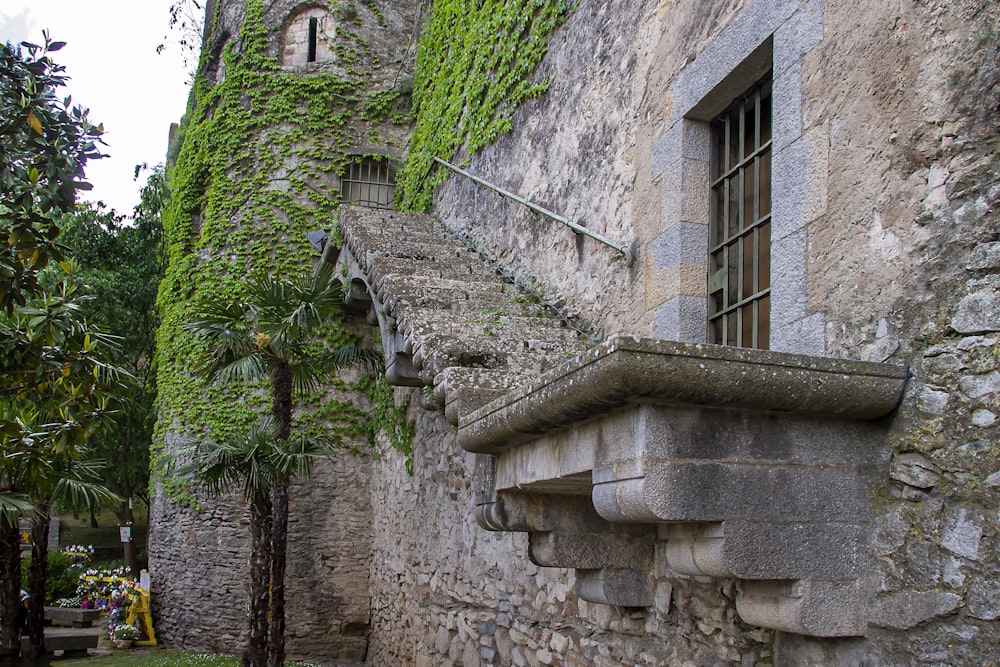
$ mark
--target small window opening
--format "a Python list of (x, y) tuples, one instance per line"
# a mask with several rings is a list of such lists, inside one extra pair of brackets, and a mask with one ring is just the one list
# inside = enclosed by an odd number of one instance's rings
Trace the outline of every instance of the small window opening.
[(307, 62), (311, 63), (316, 61), (317, 57), (318, 21), (318, 17), (310, 17), (308, 27), (308, 49)]
[(710, 343), (764, 349), (769, 348), (770, 300), (771, 195), (771, 72), (767, 75), (711, 122), (712, 142), (711, 221), (709, 234), (708, 337)]
[(373, 208), (392, 210), (395, 188), (395, 173), (386, 160), (379, 160), (366, 157), (358, 159), (350, 164), (341, 181), (341, 193), (343, 202)]

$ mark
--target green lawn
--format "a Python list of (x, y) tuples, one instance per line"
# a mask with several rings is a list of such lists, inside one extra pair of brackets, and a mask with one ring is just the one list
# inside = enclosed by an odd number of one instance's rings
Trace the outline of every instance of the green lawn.
[[(130, 650), (115, 650), (112, 655), (103, 655), (71, 660), (58, 659), (52, 662), (59, 667), (73, 667), (77, 666), (94, 667), (237, 667), (240, 661), (237, 657), (229, 656), (201, 654), (155, 647), (151, 648), (134, 648)], [(302, 667), (309, 667), (301, 663), (285, 663)]]
[(166, 649), (146, 648), (138, 649), (115, 651), (113, 655), (97, 656), (84, 659), (62, 660), (57, 661), (60, 667), (70, 667), (83, 664), (87, 667), (234, 667), (240, 664), (237, 657), (190, 653), (186, 652)]

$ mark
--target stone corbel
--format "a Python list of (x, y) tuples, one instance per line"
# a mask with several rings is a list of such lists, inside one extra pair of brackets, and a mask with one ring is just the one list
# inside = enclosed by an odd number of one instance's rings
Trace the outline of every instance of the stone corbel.
[(366, 312), (367, 322), (373, 326), (378, 326), (383, 346), (387, 382), (391, 385), (398, 386), (421, 387), (425, 384), (413, 362), (408, 341), (399, 332), (394, 319), (388, 315), (377, 289), (370, 285), (354, 256), (348, 248), (335, 248), (329, 243), (324, 254), (324, 261), (335, 264), (335, 275), (344, 276), (345, 307), (356, 312)]
[(866, 606), (859, 582), (866, 569), (870, 482), (886, 463), (885, 422), (878, 419), (893, 411), (902, 394), (908, 371), (901, 367), (759, 351), (622, 338), (607, 342), (575, 363), (531, 381), (470, 414), (459, 415), (459, 441), (465, 449), (479, 453), (476, 476), (476, 518), (485, 529), (529, 532), (530, 558), (539, 565), (576, 568), (578, 594), (585, 600), (623, 606), (651, 605), (652, 547), (657, 544), (667, 575), (730, 578), (738, 581), (737, 611), (747, 623), (799, 634), (830, 637), (863, 635), (867, 629)]

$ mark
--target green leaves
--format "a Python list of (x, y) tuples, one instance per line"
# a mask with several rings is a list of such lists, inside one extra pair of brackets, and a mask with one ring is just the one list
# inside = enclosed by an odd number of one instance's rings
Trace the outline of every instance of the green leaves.
[(191, 441), (174, 456), (174, 474), (216, 496), (238, 491), (248, 503), (258, 494), (265, 495), (278, 485), (287, 483), (289, 479), (308, 477), (313, 459), (334, 455), (336, 450), (331, 443), (320, 438), (308, 438), (301, 434), (294, 434), (286, 440), (278, 440), (278, 425), (272, 419), (264, 418), (259, 422), (225, 440), (202, 439)]
[(102, 156), (98, 149), (104, 129), (89, 122), (86, 109), (78, 106), (70, 107), (70, 98), (59, 99), (56, 92), (65, 82), (64, 68), (53, 63), (48, 54), (62, 48), (63, 42), (52, 42), (46, 37), (44, 45), (22, 44), (28, 56), (7, 44), (0, 44), (0, 236), (7, 245), (0, 245), (0, 309), (10, 312), (15, 305), (24, 305), (31, 296), (39, 293), (38, 272), (44, 269), (50, 259), (61, 260), (61, 252), (54, 242), (59, 232), (53, 216), (72, 209), (76, 191), (90, 187), (82, 178), (86, 162)]
[(511, 117), (520, 104), (543, 93), (548, 84), (532, 82), (535, 70), (548, 48), (548, 37), (567, 17), (570, 9), (564, 0), (512, 0), (502, 3), (469, 3), (462, 0), (436, 0), (429, 21), (421, 33), (413, 95), (416, 118), (416, 126), (406, 161), (399, 173), (398, 185), (402, 206), (412, 211), (427, 211), (432, 203), (433, 192), (448, 176), (439, 169), (434, 171), (433, 157), (452, 161), (459, 150), (470, 156), (512, 129)]

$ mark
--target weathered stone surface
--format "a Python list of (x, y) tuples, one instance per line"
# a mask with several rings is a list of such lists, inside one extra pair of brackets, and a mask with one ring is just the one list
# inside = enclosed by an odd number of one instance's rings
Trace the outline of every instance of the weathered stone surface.
[(959, 386), (962, 392), (969, 398), (974, 399), (1000, 392), (1000, 372), (995, 371), (988, 374), (982, 375), (972, 375), (962, 377), (959, 382)]
[[(523, 281), (532, 280), (567, 312), (601, 335), (703, 337), (704, 281), (696, 281), (695, 251), (654, 243), (670, 229), (666, 215), (689, 215), (705, 208), (705, 189), (679, 192), (669, 172), (669, 144), (691, 140), (670, 122), (697, 104), (715, 73), (772, 38), (776, 107), (774, 149), (783, 151), (774, 229), (796, 244), (778, 249), (785, 271), (774, 273), (777, 299), (793, 303), (796, 319), (772, 333), (775, 346), (807, 345), (812, 352), (852, 359), (893, 358), (916, 369), (915, 392), (884, 423), (890, 435), (871, 459), (886, 462), (892, 453), (930, 452), (947, 474), (931, 491), (889, 481), (888, 466), (879, 466), (867, 489), (885, 523), (874, 526), (872, 573), (880, 593), (878, 626), (864, 640), (819, 640), (749, 629), (735, 617), (733, 583), (668, 577), (662, 562), (655, 568), (657, 589), (671, 584), (671, 604), (656, 603), (640, 618), (575, 596), (572, 572), (541, 570), (525, 560), (526, 536), (481, 532), (467, 513), (473, 497), (472, 462), (460, 450), (451, 427), (439, 416), (411, 410), (417, 431), (410, 477), (403, 456), (389, 449), (374, 465), (372, 496), (372, 631), (368, 662), (373, 665), (481, 665), (496, 649), (493, 664), (633, 665), (799, 664), (890, 665), (988, 664), (1000, 659), (995, 633), (989, 632), (996, 586), (986, 571), (996, 549), (994, 529), (985, 527), (978, 544), (951, 514), (960, 503), (970, 517), (995, 516), (994, 488), (1000, 485), (984, 411), (995, 412), (996, 337), (967, 335), (948, 326), (982, 328), (991, 301), (988, 283), (970, 283), (995, 271), (999, 197), (995, 144), (998, 92), (995, 47), (975, 27), (997, 25), (1000, 7), (985, 0), (931, 0), (919, 3), (730, 1), (685, 3), (647, 1), (621, 6), (601, 0), (582, 0), (556, 35), (536, 79), (551, 81), (550, 92), (516, 111), (512, 132), (470, 159), (472, 170), (636, 246), (640, 260), (629, 269), (607, 250), (454, 178), (438, 194), (436, 212)], [(495, 307), (507, 298), (441, 280), (442, 292), (430, 296), (416, 280), (398, 304), (447, 308), (465, 298)], [(189, 551), (171, 567), (196, 570), (203, 560), (228, 559), (237, 569), (245, 555), (203, 547), (195, 537), (170, 547)], [(228, 625), (225, 595), (200, 598), (215, 624)], [(413, 277), (390, 274), (374, 290), (388, 296)], [(752, 82), (733, 77), (724, 88), (737, 96)], [(426, 245), (422, 229), (388, 228)], [(161, 518), (187, 529), (193, 517), (170, 513)], [(959, 550), (980, 555), (974, 562), (942, 546), (944, 535)], [(418, 393), (397, 388), (396, 401), (418, 402)], [(905, 478), (926, 485), (924, 473), (911, 469)], [(223, 3), (224, 16), (239, 15), (238, 3)], [(685, 273), (659, 265), (684, 260)], [(782, 191), (803, 193), (790, 205)], [(496, 621), (496, 634), (479, 633)], [(781, 306), (776, 321), (789, 319)]]
[(978, 577), (970, 584), (967, 598), (966, 609), (969, 616), (985, 621), (993, 621), (1000, 617), (1000, 582), (996, 578)]
[(580, 361), (557, 370), (460, 420), (460, 439), (467, 450), (482, 452), (504, 447), (507, 441), (569, 424), (597, 410), (607, 410), (637, 399), (657, 399), (724, 407), (785, 411), (822, 412), (867, 419), (885, 414), (898, 404), (906, 371), (903, 367), (826, 359), (711, 346), (703, 346), (619, 337), (585, 354)]
[(997, 417), (995, 413), (987, 409), (978, 409), (973, 411), (971, 422), (974, 426), (985, 428), (989, 427), (996, 423)]
[(979, 560), (979, 547), (983, 532), (981, 524), (982, 519), (962, 508), (949, 515), (941, 539), (941, 545), (945, 548), (954, 553), (970, 560)]
[(978, 292), (965, 297), (959, 302), (957, 312), (951, 323), (952, 328), (961, 333), (965, 334), (996, 331), (1000, 330), (1000, 293), (995, 290)]
[(930, 414), (938, 414), (942, 412), (947, 405), (950, 395), (948, 392), (928, 387), (924, 387), (917, 399), (917, 405), (919, 409)]
[(922, 489), (928, 489), (934, 487), (939, 481), (941, 474), (941, 469), (923, 454), (911, 452), (903, 454), (897, 454), (893, 458), (890, 470), (890, 477), (907, 485)]
[(966, 268), (974, 270), (981, 269), (993, 269), (1000, 268), (1000, 242), (978, 244), (974, 249), (971, 254)]
[(907, 630), (933, 618), (950, 614), (957, 610), (962, 603), (962, 598), (956, 594), (944, 592), (927, 592), (903, 590), (876, 598), (872, 603), (870, 623), (874, 625), (899, 630)]

